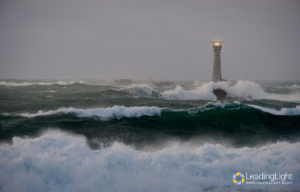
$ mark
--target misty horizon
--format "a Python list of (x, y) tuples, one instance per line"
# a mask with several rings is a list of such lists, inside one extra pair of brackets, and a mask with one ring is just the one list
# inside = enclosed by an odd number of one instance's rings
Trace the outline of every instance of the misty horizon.
[(122, 1), (97, 1), (91, 0), (83, 2), (77, 1), (43, 1), (29, 0), (25, 2), (18, 0), (0, 2), (0, 23), (2, 27), (0, 34), (0, 79), (12, 78), (17, 79), (122, 79), (143, 80), (175, 80), (210, 81), (212, 76), (213, 58), (212, 40), (220, 40), (225, 41), (221, 53), (222, 74), (224, 79), (229, 80), (299, 80), (300, 64), (298, 58), (300, 51), (298, 47), (300, 40), (299, 36), (300, 2), (295, 0), (283, 1), (237, 1), (233, 0), (221, 1), (175, 1), (167, 0), (163, 2), (159, 1), (130, 0)]

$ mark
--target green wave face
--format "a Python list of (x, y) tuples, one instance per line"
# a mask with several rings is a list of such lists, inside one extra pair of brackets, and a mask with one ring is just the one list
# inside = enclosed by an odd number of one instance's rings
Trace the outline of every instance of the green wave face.
[[(47, 82), (31, 81), (27, 82), (20, 80), (14, 82), (0, 81), (0, 142), (9, 141), (16, 136), (25, 136), (34, 137), (38, 136), (48, 129), (58, 129), (85, 136), (92, 148), (98, 148), (100, 141), (106, 145), (118, 141), (140, 148), (149, 145), (157, 145), (166, 141), (192, 141), (196, 143), (220, 143), (237, 147), (252, 146), (284, 140), (294, 142), (299, 141), (300, 113), (299, 102), (297, 101), (299, 90), (297, 85), (293, 82), (283, 82), (257, 83), (245, 81), (240, 81), (230, 87), (223, 85), (232, 95), (245, 96), (224, 102), (217, 102), (209, 100), (211, 93), (208, 88), (216, 85), (209, 83), (197, 86), (187, 83), (180, 83), (180, 86), (159, 88), (143, 84), (132, 87), (117, 87), (110, 84), (78, 81), (53, 81)], [(104, 121), (102, 111), (117, 106), (124, 106), (119, 112), (122, 116), (117, 116), (112, 112), (112, 116)], [(155, 107), (160, 110), (149, 116), (148, 112), (139, 111), (134, 115), (130, 115), (132, 107)], [(257, 98), (248, 99), (249, 89), (253, 91), (252, 96)], [(25, 116), (20, 114), (31, 114), (31, 117)]]
[(0, 138), (3, 142), (11, 140), (13, 136), (37, 136), (42, 132), (49, 129), (60, 129), (87, 137), (91, 147), (95, 148), (99, 147), (97, 141), (104, 140), (106, 145), (117, 141), (138, 147), (142, 147), (149, 144), (153, 145), (158, 144), (166, 140), (180, 141), (191, 140), (202, 143), (207, 142), (227, 144), (228, 142), (236, 147), (253, 146), (270, 142), (275, 142), (279, 140), (286, 140), (292, 142), (298, 141), (300, 122), (300, 116), (274, 115), (245, 105), (232, 103), (217, 103), (217, 107), (214, 102), (207, 105), (199, 109), (179, 110), (162, 109), (159, 114), (128, 117), (114, 118), (103, 120), (96, 114), (82, 117), (74, 112), (60, 112), (53, 114), (37, 116), (29, 118), (16, 115), (4, 115), (0, 116), (1, 122), (1, 131)]

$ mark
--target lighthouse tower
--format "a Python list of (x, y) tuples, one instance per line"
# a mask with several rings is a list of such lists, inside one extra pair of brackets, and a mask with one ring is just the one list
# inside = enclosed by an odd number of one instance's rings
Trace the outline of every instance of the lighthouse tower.
[(222, 45), (222, 41), (212, 41), (213, 45), (214, 55), (214, 61), (213, 70), (212, 81), (216, 82), (221, 81), (223, 81), (221, 71), (221, 53)]

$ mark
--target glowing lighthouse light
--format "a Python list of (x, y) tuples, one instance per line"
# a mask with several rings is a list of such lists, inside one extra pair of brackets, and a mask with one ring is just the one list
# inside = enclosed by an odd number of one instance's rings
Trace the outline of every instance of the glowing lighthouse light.
[(220, 46), (222, 44), (219, 42), (214, 42), (215, 47), (216, 46)]

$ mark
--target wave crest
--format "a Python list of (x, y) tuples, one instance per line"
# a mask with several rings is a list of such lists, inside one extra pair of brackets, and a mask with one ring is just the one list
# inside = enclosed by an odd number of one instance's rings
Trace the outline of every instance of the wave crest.
[(148, 97), (160, 99), (165, 99), (161, 94), (160, 92), (154, 89), (150, 86), (146, 84), (142, 84), (138, 85), (139, 84), (135, 84), (133, 85), (132, 85), (127, 88), (124, 89), (122, 89), (127, 91), (133, 95), (139, 97)]
[[(162, 112), (163, 108), (155, 107), (150, 107), (146, 106), (140, 107), (135, 106), (135, 107), (114, 106), (112, 107), (104, 108), (84, 109), (80, 109), (69, 107), (71, 108), (60, 108), (57, 110), (52, 110), (44, 112), (45, 111), (40, 110), (36, 113), (24, 113), (18, 114), (22, 116), (30, 118), (38, 116), (44, 116), (57, 114), (61, 113), (68, 114), (74, 114), (79, 117), (95, 117), (103, 120), (120, 119), (124, 117), (129, 118), (137, 118), (143, 116), (160, 116)], [(184, 110), (166, 109), (163, 111), (168, 112), (166, 111), (177, 113), (175, 112), (185, 111), (189, 113), (191, 112), (195, 113), (196, 111), (203, 112), (210, 110), (215, 110), (221, 108), (224, 110), (230, 110), (235, 109), (237, 110), (241, 108), (254, 108), (261, 111), (275, 115), (288, 116), (295, 116), (300, 115), (300, 107), (299, 105), (294, 108), (283, 108), (279, 110), (250, 104), (243, 104), (237, 101), (232, 102), (209, 102), (202, 107), (197, 109), (193, 109), (189, 110), (189, 109)]]
[(19, 82), (21, 83), (17, 82), (10, 82), (2, 81), (1, 80), (0, 85), (7, 86), (23, 86), (40, 85), (56, 85), (54, 84), (61, 85), (68, 85), (78, 83), (82, 84), (86, 84), (86, 82), (85, 82), (81, 80), (77, 82), (76, 81), (64, 82), (65, 81), (49, 82)]
[(34, 114), (24, 113), (19, 114), (24, 117), (32, 117), (50, 115), (61, 113), (70, 114), (74, 114), (79, 117), (94, 117), (102, 119), (100, 120), (120, 119), (124, 117), (130, 118), (134, 118), (144, 116), (151, 116), (160, 115), (161, 113), (161, 108), (155, 107), (132, 107), (116, 106), (112, 106), (114, 107), (102, 108), (87, 109), (67, 108), (61, 108), (57, 110), (53, 111), (44, 112), (41, 110), (37, 113)]
[(300, 115), (300, 106), (296, 106), (295, 108), (283, 108), (280, 110), (279, 111), (274, 109), (263, 107), (255, 105), (247, 105), (251, 107), (262, 111), (265, 112), (275, 115), (280, 115), (293, 116)]
[(238, 109), (241, 107), (249, 107), (254, 108), (261, 111), (275, 115), (286, 116), (295, 116), (300, 115), (300, 105), (299, 105), (294, 108), (283, 108), (279, 110), (274, 109), (260, 106), (248, 104), (243, 104), (239, 103), (241, 102), (235, 101), (231, 103), (227, 102), (209, 102), (203, 107), (202, 111), (214, 109), (219, 108), (223, 108), (227, 107), (231, 109)]

